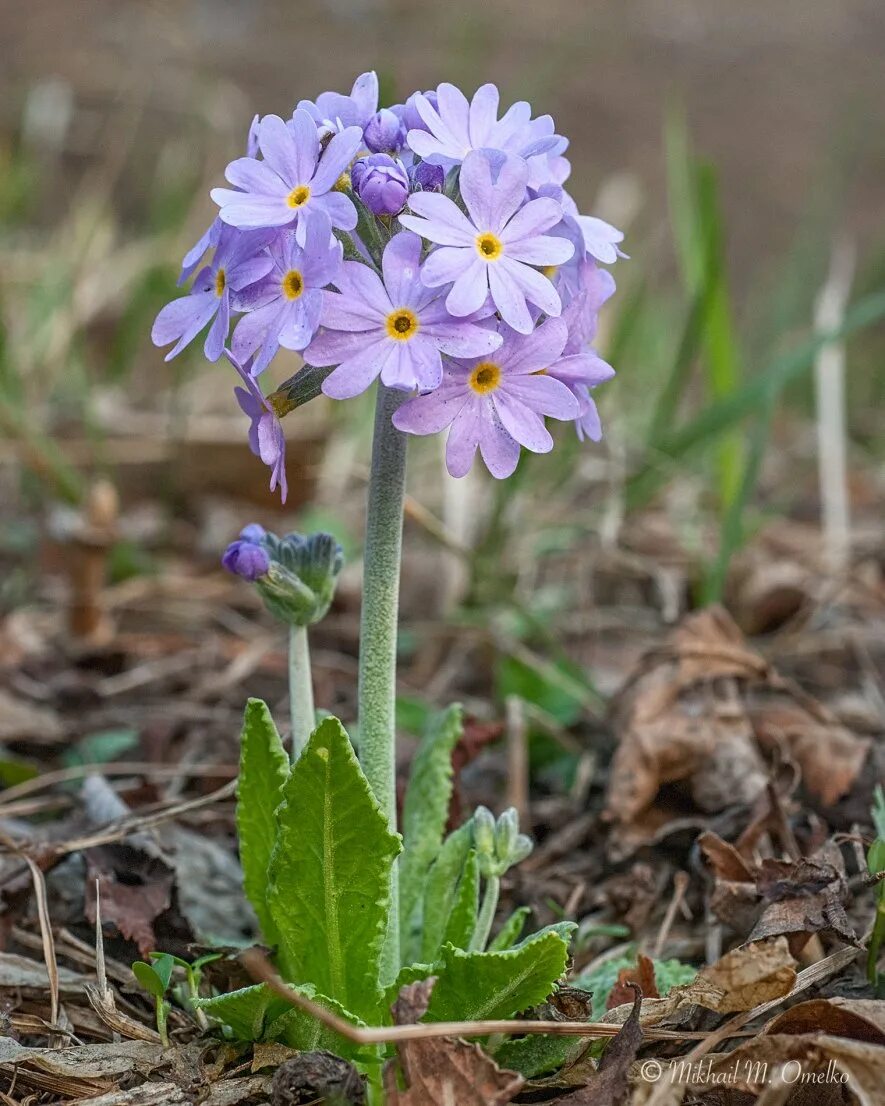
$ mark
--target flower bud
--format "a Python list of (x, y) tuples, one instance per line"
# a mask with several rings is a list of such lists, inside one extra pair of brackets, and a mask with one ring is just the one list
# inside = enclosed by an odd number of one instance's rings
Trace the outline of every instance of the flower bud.
[(473, 821), (474, 825), (474, 844), (479, 857), (493, 860), (496, 854), (495, 839), (495, 821), (494, 816), (490, 810), (484, 806), (479, 806), (475, 812)]
[(380, 109), (368, 122), (364, 131), (364, 141), (369, 150), (375, 153), (385, 152), (389, 153), (397, 151), (401, 148), (405, 139), (405, 132), (400, 119), (391, 109)]
[(222, 565), (226, 570), (251, 582), (255, 582), (266, 575), (270, 567), (270, 558), (263, 546), (251, 540), (241, 538), (230, 544), (225, 551), (222, 557)]
[(509, 858), (519, 832), (518, 823), (518, 814), (515, 808), (510, 807), (498, 818), (495, 834), (496, 853), (499, 859), (503, 861)]
[(407, 173), (401, 162), (383, 153), (376, 153), (357, 161), (351, 171), (351, 178), (354, 189), (360, 199), (374, 215), (396, 215), (404, 208), (409, 192), (409, 181)]
[(428, 192), (442, 192), (445, 184), (445, 172), (442, 166), (434, 165), (422, 161), (411, 170), (411, 181), (416, 190)]
[[(402, 118), (403, 124), (406, 130), (415, 129), (426, 131), (428, 130), (427, 126), (421, 117), (417, 109), (415, 101), (418, 93), (413, 93), (406, 102), (402, 110)], [(437, 93), (434, 91), (428, 91), (423, 94), (435, 109), (437, 106)]]

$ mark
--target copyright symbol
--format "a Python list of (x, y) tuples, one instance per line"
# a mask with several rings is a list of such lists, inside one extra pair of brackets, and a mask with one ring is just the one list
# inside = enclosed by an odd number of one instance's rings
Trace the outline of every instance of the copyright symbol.
[(641, 1065), (640, 1070), (641, 1078), (647, 1082), (655, 1082), (660, 1079), (662, 1072), (662, 1064), (656, 1060), (653, 1059), (644, 1061)]

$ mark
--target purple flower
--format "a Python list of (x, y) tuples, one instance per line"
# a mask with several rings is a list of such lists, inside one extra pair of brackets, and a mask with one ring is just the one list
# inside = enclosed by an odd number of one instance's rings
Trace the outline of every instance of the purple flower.
[(257, 158), (259, 151), (259, 139), (261, 118), (259, 114), (256, 114), (251, 122), (247, 137), (246, 152), (246, 156), (250, 158)]
[(269, 239), (267, 232), (244, 233), (225, 227), (220, 232), (214, 259), (198, 273), (190, 294), (170, 302), (160, 311), (153, 325), (151, 337), (155, 345), (163, 346), (176, 342), (164, 360), (169, 361), (186, 347), (209, 322), (214, 319), (204, 344), (205, 356), (215, 362), (221, 355), (229, 328), (232, 291), (236, 292), (260, 279), (268, 272), (272, 263), (264, 249)]
[(419, 113), (417, 105), (417, 99), (420, 95), (436, 110), (438, 106), (438, 100), (436, 91), (430, 90), (422, 93), (418, 92), (413, 93), (403, 105), (394, 106), (393, 110), (399, 114), (407, 132), (411, 130), (428, 130), (427, 126)]
[(568, 338), (560, 357), (550, 363), (545, 371), (548, 376), (566, 385), (576, 398), (580, 410), (575, 423), (579, 439), (583, 441), (585, 437), (598, 442), (602, 435), (601, 424), (595, 402), (590, 393), (591, 389), (613, 377), (615, 372), (588, 343), (595, 334), (599, 309), (614, 289), (614, 283), (607, 271), (598, 269), (592, 261), (583, 262), (583, 282), (581, 290), (563, 311), (562, 319), (568, 330)]
[(407, 172), (401, 162), (382, 152), (360, 159), (355, 163), (351, 172), (351, 178), (354, 189), (364, 204), (374, 215), (395, 215), (402, 211), (409, 193), (409, 180)]
[(271, 468), (270, 491), (274, 491), (280, 485), (282, 503), (286, 501), (288, 491), (285, 467), (285, 436), (279, 419), (246, 365), (242, 364), (226, 349), (225, 354), (238, 373), (245, 387), (235, 387), (235, 395), (242, 410), (251, 420), (248, 438), (251, 451)]
[(619, 243), (623, 241), (625, 235), (612, 225), (598, 218), (591, 216), (577, 215), (576, 218), (582, 232), (587, 253), (601, 262), (607, 264), (613, 263), (619, 258), (629, 258), (619, 247)]
[(442, 192), (445, 182), (445, 172), (442, 166), (432, 165), (427, 162), (421, 162), (410, 169), (410, 180), (417, 191), (434, 192)]
[(389, 109), (381, 109), (372, 116), (364, 130), (364, 141), (369, 150), (376, 153), (389, 153), (398, 151), (403, 145), (405, 138), (405, 131), (401, 121), (395, 112)]
[(318, 216), (308, 223), (304, 248), (298, 246), (294, 232), (285, 230), (268, 249), (273, 267), (266, 276), (236, 297), (236, 307), (247, 312), (239, 321), (233, 334), (232, 350), (241, 363), (254, 356), (250, 374), (257, 376), (269, 365), (280, 346), (293, 350), (303, 350), (318, 329), (322, 305), (322, 288), (333, 281), (340, 267), (342, 254), (341, 244), (332, 236), (327, 218)]
[(470, 218), (447, 196), (429, 193), (415, 193), (410, 200), (410, 208), (423, 218), (403, 214), (399, 222), (443, 247), (430, 254), (422, 270), (422, 280), (430, 287), (452, 284), (445, 303), (453, 316), (465, 316), (479, 309), (489, 292), (503, 319), (514, 329), (527, 334), (535, 325), (527, 304), (531, 303), (552, 317), (561, 313), (561, 300), (552, 283), (533, 266), (558, 265), (573, 255), (574, 245), (563, 238), (547, 236), (542, 233), (562, 221), (562, 208), (553, 198), (543, 197), (525, 202), (528, 167), (522, 159), (505, 157), (493, 182), (492, 163), (488, 152), (476, 151), (466, 158), (460, 170), (460, 190)]
[(264, 161), (241, 157), (229, 164), (225, 176), (235, 189), (215, 188), (210, 194), (220, 208), (220, 217), (225, 223), (242, 228), (295, 226), (299, 242), (304, 245), (307, 221), (318, 211), (325, 212), (333, 227), (351, 231), (356, 225), (356, 212), (351, 200), (336, 187), (361, 143), (362, 133), (358, 127), (349, 127), (332, 137), (322, 152), (315, 124), (306, 110), (297, 109), (289, 126), (277, 115), (268, 115), (261, 119), (258, 142)]
[(240, 533), (240, 539), (257, 544), (261, 544), (266, 536), (267, 532), (264, 527), (257, 523), (252, 523), (243, 528)]
[(177, 283), (180, 287), (195, 273), (208, 249), (217, 247), (223, 225), (220, 219), (216, 216), (212, 223), (197, 242), (186, 254), (183, 260), (180, 274)]
[(545, 368), (558, 359), (567, 341), (567, 327), (560, 319), (549, 319), (527, 337), (507, 330), (502, 346), (489, 358), (449, 362), (440, 388), (407, 401), (393, 416), (394, 425), (402, 431), (421, 435), (436, 433), (450, 426), (446, 448), (446, 466), (453, 477), (465, 476), (472, 464), (477, 447), (493, 477), (507, 478), (516, 469), (521, 445), (538, 454), (550, 451), (554, 443), (544, 424), (543, 415), (569, 421), (579, 417), (579, 403), (566, 385), (544, 373)]
[(317, 125), (334, 132), (342, 129), (356, 126), (362, 130), (377, 111), (379, 91), (378, 78), (373, 70), (359, 76), (356, 80), (349, 96), (333, 92), (323, 92), (315, 102), (304, 100), (298, 101), (297, 110), (306, 110)]
[(317, 366), (338, 366), (324, 381), (323, 392), (335, 399), (347, 399), (364, 391), (380, 375), (384, 385), (408, 390), (437, 388), (442, 378), (441, 354), (460, 357), (478, 356), (492, 352), (502, 343), (497, 332), (465, 319), (453, 319), (446, 310), (441, 293), (428, 289), (419, 278), (421, 239), (408, 232), (400, 232), (386, 245), (382, 260), (383, 280), (368, 266), (358, 262), (345, 262), (336, 283), (341, 293), (325, 292), (321, 321), (323, 329), (303, 354), (307, 363)]
[(517, 102), (498, 120), (499, 92), (494, 84), (486, 84), (478, 89), (469, 103), (463, 93), (452, 84), (444, 83), (437, 88), (437, 102), (435, 106), (423, 94), (414, 94), (414, 106), (426, 129), (410, 129), (407, 138), (410, 147), (419, 156), (434, 163), (449, 164), (463, 161), (471, 150), (491, 149), (528, 158), (546, 152), (563, 153), (568, 141), (555, 133), (552, 117), (543, 116), (531, 121), (531, 106), (525, 102)]
[(266, 575), (270, 567), (270, 558), (263, 546), (241, 535), (241, 538), (229, 544), (222, 557), (222, 565), (228, 571), (252, 582)]

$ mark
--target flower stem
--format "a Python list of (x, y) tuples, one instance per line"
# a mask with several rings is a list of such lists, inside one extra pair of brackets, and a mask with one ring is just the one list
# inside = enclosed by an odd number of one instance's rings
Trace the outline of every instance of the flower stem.
[(493, 875), (487, 878), (484, 894), (473, 937), (470, 943), (470, 951), (485, 951), (498, 905), (500, 890), (500, 878)]
[[(386, 813), (391, 831), (396, 831), (395, 736), (396, 651), (405, 476), (406, 439), (392, 424), (392, 415), (406, 397), (404, 393), (378, 384), (367, 511), (360, 638), (358, 708), (360, 761), (378, 803)], [(384, 970), (392, 979), (399, 967), (398, 878), (395, 865), (392, 872), (390, 917), (383, 961)]]
[(293, 624), (290, 627), (289, 650), (289, 691), (292, 740), (292, 760), (293, 764), (297, 761), (315, 726), (315, 715), (307, 627)]

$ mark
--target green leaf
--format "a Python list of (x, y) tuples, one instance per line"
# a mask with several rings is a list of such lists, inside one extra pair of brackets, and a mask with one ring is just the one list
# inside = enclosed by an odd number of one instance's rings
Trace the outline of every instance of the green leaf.
[(581, 1050), (587, 1047), (587, 1040), (579, 1038), (535, 1035), (505, 1041), (494, 1054), (495, 1062), (503, 1068), (517, 1071), (526, 1078), (535, 1078), (546, 1073), (556, 1071), (569, 1061)]
[(443, 942), (462, 949), (468, 948), (476, 926), (479, 904), (480, 875), (478, 858), (475, 850), (471, 849), (467, 857), (453, 906), (446, 924)]
[(531, 907), (524, 906), (516, 909), (505, 922), (499, 932), (489, 945), (489, 951), (503, 951), (512, 947), (519, 939), (527, 919), (531, 913)]
[(442, 944), (445, 928), (453, 906), (459, 881), (472, 843), (473, 831), (472, 822), (467, 822), (446, 838), (428, 874), (424, 897), (420, 957), (423, 962), (435, 962)]
[(284, 786), (284, 802), (278, 812), (278, 833), (270, 865), (269, 908), (281, 940), (281, 953), (290, 979), (297, 983), (309, 983), (360, 1017), (374, 1018), (380, 998), (379, 960), (389, 912), (391, 867), (402, 846), (399, 836), (390, 832), (386, 816), (377, 803), (357, 761), (347, 735), (338, 719), (328, 718), (317, 727)]
[(237, 1038), (244, 1041), (254, 1041), (262, 1039), (265, 1034), (265, 1026), (291, 1009), (290, 1005), (265, 984), (259, 984), (211, 998), (194, 1000), (194, 1005), (231, 1028)]
[(402, 987), (425, 979), (434, 974), (434, 964), (417, 963), (401, 967), (395, 980), (385, 988), (382, 1004), (383, 1008), (383, 1019), (388, 1025), (391, 1021), (390, 1008), (397, 998)]
[(262, 700), (250, 698), (246, 705), (242, 732), (236, 818), (245, 892), (258, 917), (265, 940), (271, 944), (279, 943), (279, 936), (267, 903), (268, 873), (276, 832), (275, 813), (282, 800), (282, 790), (289, 772), (289, 762), (269, 709)]
[(452, 789), (452, 752), (463, 732), (461, 705), (454, 705), (433, 717), (414, 758), (403, 808), (404, 853), (400, 866), (400, 913), (401, 939), (406, 960), (414, 952), (415, 932), (421, 928), (420, 917), (416, 917), (428, 871), (439, 853), (445, 832)]
[(172, 958), (163, 953), (153, 965), (140, 961), (133, 963), (131, 969), (140, 986), (155, 998), (162, 999), (168, 987), (171, 976), (173, 965)]
[(544, 1000), (552, 991), (556, 981), (564, 972), (568, 956), (568, 944), (561, 936), (551, 931), (531, 938), (510, 951), (466, 953), (449, 945), (444, 948), (442, 963), (433, 968), (437, 978), (426, 1017), (427, 1021), (472, 1020), (508, 1018)]
[[(290, 1006), (282, 1015), (268, 1022), (264, 1035), (265, 1039), (281, 1041), (290, 1047), (302, 1051), (327, 1050), (347, 1059), (353, 1059), (363, 1046), (349, 1040), (323, 1024), (306, 1011)], [(338, 1003), (318, 993), (312, 986), (307, 985), (293, 989), (333, 1013), (357, 1026), (365, 1026), (365, 1022), (356, 1017)]]

